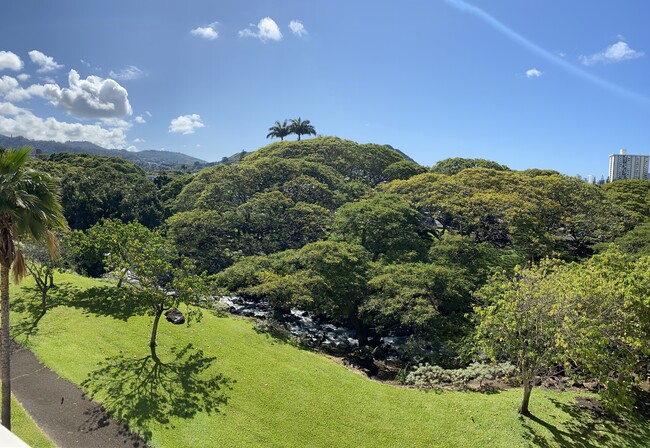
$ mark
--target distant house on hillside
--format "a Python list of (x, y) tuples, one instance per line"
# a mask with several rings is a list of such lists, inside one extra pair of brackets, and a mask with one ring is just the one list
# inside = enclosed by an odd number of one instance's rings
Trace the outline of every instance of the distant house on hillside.
[(608, 178), (610, 182), (623, 179), (648, 179), (648, 175), (650, 162), (650, 156), (646, 155), (628, 155), (626, 149), (621, 149), (618, 154), (611, 154), (609, 162), (609, 174)]

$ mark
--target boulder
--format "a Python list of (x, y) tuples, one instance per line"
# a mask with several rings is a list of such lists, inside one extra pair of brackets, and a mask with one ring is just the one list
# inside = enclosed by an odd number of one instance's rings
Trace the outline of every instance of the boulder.
[(180, 325), (185, 323), (185, 318), (184, 316), (178, 309), (172, 308), (165, 313), (165, 318), (171, 323), (176, 325)]

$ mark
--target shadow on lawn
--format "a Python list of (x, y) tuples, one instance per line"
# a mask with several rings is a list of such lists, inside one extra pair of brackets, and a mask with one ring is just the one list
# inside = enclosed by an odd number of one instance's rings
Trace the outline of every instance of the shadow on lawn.
[[(619, 416), (614, 416), (604, 412), (597, 400), (578, 397), (575, 402), (566, 403), (551, 399), (552, 403), (569, 418), (562, 424), (563, 430), (533, 415), (526, 417), (520, 417), (521, 423), (526, 432), (525, 436), (533, 446), (544, 448), (559, 446), (571, 448), (594, 448), (606, 446), (614, 446), (622, 448), (633, 448), (646, 446), (650, 440), (650, 425), (648, 421), (638, 414), (627, 413)], [(551, 432), (553, 439), (549, 440), (531, 425), (531, 421), (544, 427)], [(594, 407), (594, 402), (599, 404)]]
[[(82, 289), (70, 283), (63, 282), (52, 287), (47, 296), (46, 309), (50, 310), (58, 306), (63, 305), (82, 309), (86, 313), (103, 316), (107, 316), (126, 321), (130, 316), (146, 313), (146, 308), (134, 297), (134, 293), (127, 288), (121, 288), (111, 285)], [(38, 287), (25, 288), (25, 293), (11, 298), (11, 306), (14, 311), (27, 314), (26, 318), (12, 325), (12, 333), (25, 336), (26, 340), (37, 333), (39, 322), (46, 313), (42, 308), (41, 293)]]
[(139, 301), (134, 296), (134, 292), (125, 287), (119, 288), (117, 286), (109, 285), (85, 289), (81, 289), (71, 284), (66, 284), (58, 287), (57, 294), (61, 295), (61, 303), (73, 307), (79, 308), (84, 310), (84, 312), (102, 316), (106, 316), (125, 321), (134, 315), (144, 313), (145, 309)]
[[(188, 419), (200, 412), (219, 413), (228, 400), (227, 390), (231, 390), (235, 381), (221, 374), (208, 374), (207, 370), (211, 367), (216, 357), (206, 357), (202, 351), (189, 344), (180, 349), (172, 347), (173, 360), (164, 363), (158, 356), (154, 347), (148, 356), (135, 358), (121, 354), (106, 359), (96, 371), (91, 372), (82, 385), (91, 398), (99, 395), (103, 403), (103, 407), (115, 418), (125, 422), (138, 431), (147, 442), (152, 437), (152, 424), (169, 425), (172, 417)], [(91, 430), (101, 427), (104, 417), (103, 409), (97, 409), (89, 415), (88, 419), (80, 429)]]

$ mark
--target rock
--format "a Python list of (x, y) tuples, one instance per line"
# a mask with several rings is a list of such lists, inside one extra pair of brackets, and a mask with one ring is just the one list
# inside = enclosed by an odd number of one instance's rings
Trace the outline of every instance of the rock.
[(185, 323), (185, 318), (183, 314), (177, 309), (174, 308), (169, 310), (165, 313), (165, 318), (171, 323), (176, 325), (180, 325)]

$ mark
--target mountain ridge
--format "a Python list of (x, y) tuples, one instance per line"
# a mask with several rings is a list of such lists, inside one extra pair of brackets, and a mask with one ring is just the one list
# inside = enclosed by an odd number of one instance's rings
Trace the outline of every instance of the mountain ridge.
[(36, 154), (47, 155), (60, 152), (85, 153), (108, 156), (115, 156), (123, 158), (132, 162), (147, 170), (164, 169), (178, 169), (184, 165), (199, 169), (213, 164), (204, 160), (179, 152), (155, 150), (131, 151), (124, 149), (108, 149), (87, 141), (68, 141), (64, 143), (53, 141), (33, 140), (20, 136), (13, 137), (0, 134), (0, 148), (15, 148), (25, 146), (31, 146)]

